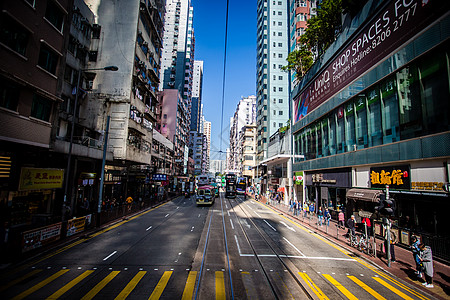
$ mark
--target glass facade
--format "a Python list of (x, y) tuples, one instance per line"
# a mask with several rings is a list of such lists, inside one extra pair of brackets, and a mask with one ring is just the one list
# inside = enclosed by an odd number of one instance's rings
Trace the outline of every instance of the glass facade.
[(306, 126), (296, 133), (294, 139), (296, 153), (304, 154), (306, 159), (312, 159), (381, 145), (446, 131), (450, 130), (449, 55), (449, 41), (433, 50), (367, 88), (313, 122)]

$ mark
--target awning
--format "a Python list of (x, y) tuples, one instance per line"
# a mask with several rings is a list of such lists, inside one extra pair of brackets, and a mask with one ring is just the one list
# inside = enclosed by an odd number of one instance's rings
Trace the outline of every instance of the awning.
[(347, 191), (346, 197), (349, 198), (357, 200), (373, 202), (378, 202), (377, 198), (379, 197), (377, 196), (383, 192), (379, 190), (361, 189), (351, 189)]

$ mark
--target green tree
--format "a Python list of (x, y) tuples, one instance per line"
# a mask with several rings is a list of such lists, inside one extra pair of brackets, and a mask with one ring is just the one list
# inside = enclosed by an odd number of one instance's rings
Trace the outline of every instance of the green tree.
[(288, 65), (282, 67), (283, 70), (288, 71), (295, 71), (295, 76), (297, 80), (300, 80), (306, 73), (313, 64), (313, 57), (311, 52), (305, 45), (301, 45), (299, 48), (294, 50), (295, 51), (290, 52), (287, 58)]

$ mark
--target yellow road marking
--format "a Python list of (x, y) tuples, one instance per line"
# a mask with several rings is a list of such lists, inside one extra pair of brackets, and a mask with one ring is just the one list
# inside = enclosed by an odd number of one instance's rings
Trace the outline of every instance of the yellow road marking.
[(89, 300), (96, 296), (112, 279), (120, 273), (120, 271), (112, 271), (111, 273), (100, 282), (84, 296), (81, 300)]
[(77, 277), (61, 288), (53, 294), (46, 299), (57, 299), (60, 297), (70, 289), (81, 281), (88, 276), (93, 272), (95, 272), (93, 270), (90, 270), (86, 271)]
[(357, 300), (358, 298), (356, 297), (341, 284), (330, 275), (328, 274), (323, 274), (324, 277), (338, 289), (343, 294), (349, 299), (353, 300)]
[[(297, 223), (290, 219), (283, 216), (284, 215), (278, 215), (282, 218), (290, 222), (290, 223), (307, 232), (311, 232), (311, 234), (342, 253), (358, 262), (377, 274), (382, 277), (390, 281), (405, 290), (422, 300), (430, 300), (429, 298), (414, 290), (405, 285), (391, 277), (376, 269), (370, 265), (360, 259), (356, 257), (352, 257), (350, 252), (338, 246), (331, 243), (317, 234), (313, 233), (308, 229), (301, 224)], [(278, 214), (277, 212), (270, 207), (258, 201), (254, 201), (258, 204), (267, 208)]]
[(121, 292), (115, 299), (116, 300), (122, 299), (126, 299), (128, 296), (133, 290), (139, 282), (147, 272), (148, 271), (139, 271), (134, 277)]
[(168, 204), (170, 202), (166, 202), (146, 211), (137, 215), (133, 217), (128, 220), (124, 220), (109, 227), (99, 231), (90, 235), (89, 236), (88, 238), (79, 240), (60, 249), (35, 261), (29, 263), (18, 268), (13, 270), (7, 274), (2, 274), (2, 279), (4, 275), (13, 274), (28, 268), (33, 265), (35, 265), (50, 258), (71, 248), (79, 244), (84, 242), (89, 239), (91, 239), (103, 233), (107, 232), (132, 220), (159, 208), (164, 205)]
[(185, 300), (192, 299), (194, 289), (197, 275), (197, 271), (190, 271), (187, 279), (184, 291), (182, 296), (182, 300)]
[(346, 276), (352, 280), (361, 287), (369, 293), (375, 298), (378, 300), (386, 300), (385, 298), (378, 293), (363, 282), (354, 276)]
[(371, 277), (375, 280), (393, 292), (398, 295), (402, 298), (408, 300), (412, 300), (414, 299), (410, 297), (394, 287), (381, 279), (382, 278), (376, 277)]
[(21, 277), (12, 281), (5, 285), (1, 287), (0, 286), (0, 291), (3, 291), (14, 285), (15, 285), (24, 280), (42, 271), (41, 269), (36, 269)]
[(305, 282), (317, 296), (319, 299), (324, 300), (330, 300), (311, 279), (306, 273), (299, 272), (299, 274), (301, 277)]
[(163, 275), (152, 293), (149, 298), (149, 300), (154, 300), (159, 299), (167, 284), (173, 272), (174, 271), (165, 271)]
[(64, 270), (61, 270), (44, 280), (30, 288), (18, 295), (11, 299), (15, 300), (22, 299), (26, 297), (36, 291), (48, 284), (62, 275), (69, 271), (68, 269)]
[(217, 300), (221, 299), (225, 299), (226, 294), (225, 293), (224, 273), (221, 271), (216, 271), (215, 274), (215, 295), (216, 295), (215, 299)]

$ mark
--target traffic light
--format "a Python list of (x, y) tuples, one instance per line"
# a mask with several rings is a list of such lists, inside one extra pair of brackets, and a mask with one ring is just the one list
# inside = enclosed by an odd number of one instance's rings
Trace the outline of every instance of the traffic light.
[(379, 197), (379, 201), (377, 206), (375, 206), (375, 212), (380, 213), (381, 213), (384, 207), (385, 198), (385, 194), (380, 194)]
[(392, 198), (388, 199), (390, 200), (385, 200), (384, 202), (384, 206), (381, 213), (385, 215), (392, 216), (395, 214), (396, 206), (396, 201)]

